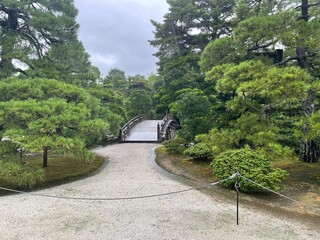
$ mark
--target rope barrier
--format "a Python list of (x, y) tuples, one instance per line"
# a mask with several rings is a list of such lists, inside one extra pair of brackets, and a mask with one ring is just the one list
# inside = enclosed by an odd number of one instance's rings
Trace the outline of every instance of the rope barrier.
[(315, 206), (306, 204), (300, 201), (294, 199), (290, 197), (286, 196), (285, 195), (268, 188), (258, 183), (239, 174), (239, 177), (244, 179), (245, 180), (254, 184), (268, 191), (280, 196), (289, 200), (305, 206), (306, 207), (308, 207), (316, 210), (320, 212), (320, 208)]
[[(23, 194), (40, 197), (52, 198), (57, 199), (72, 200), (93, 201), (114, 201), (129, 200), (142, 199), (158, 197), (165, 196), (173, 195), (182, 193), (194, 190), (198, 190), (205, 187), (194, 188), (196, 187), (175, 191), (164, 193), (148, 195), (136, 196), (128, 197), (100, 198), (80, 197), (69, 197), (52, 195), (35, 193), (17, 190), (3, 187), (0, 187), (1, 190), (3, 190), (15, 193)], [(225, 181), (229, 180), (232, 176), (225, 179), (206, 185), (206, 187), (210, 186), (214, 186)]]
[[(2, 187), (0, 189), (10, 192), (29, 195), (33, 196), (51, 198), (58, 199), (71, 200), (94, 201), (114, 201), (129, 200), (142, 199), (159, 197), (179, 194), (182, 193), (209, 187), (210, 186), (214, 186), (229, 180), (239, 177), (268, 191), (280, 196), (289, 200), (313, 209), (319, 211), (320, 211), (320, 207), (309, 205), (300, 201), (294, 199), (285, 195), (268, 188), (254, 181), (243, 176), (238, 172), (237, 172), (229, 177), (201, 187), (194, 187), (186, 189), (175, 191), (164, 193), (155, 194), (138, 196), (126, 197), (119, 197), (101, 198), (79, 197), (73, 197), (61, 196), (45, 194), (36, 193), (23, 191)], [(237, 184), (236, 188), (237, 192), (239, 187)]]

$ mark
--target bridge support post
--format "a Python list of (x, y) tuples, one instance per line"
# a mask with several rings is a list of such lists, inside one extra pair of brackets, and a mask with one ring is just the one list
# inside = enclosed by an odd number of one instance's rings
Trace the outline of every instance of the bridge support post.
[(160, 125), (158, 122), (157, 127), (157, 138), (158, 142), (161, 142), (160, 135)]
[(161, 142), (165, 140), (169, 140), (174, 138), (177, 130), (179, 127), (179, 123), (169, 112), (163, 119), (160, 127), (159, 136), (160, 134), (159, 141)]
[(122, 129), (119, 130), (118, 142), (121, 142), (122, 140)]

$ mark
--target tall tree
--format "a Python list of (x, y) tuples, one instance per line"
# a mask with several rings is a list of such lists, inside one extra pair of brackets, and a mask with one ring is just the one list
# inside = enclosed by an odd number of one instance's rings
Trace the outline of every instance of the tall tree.
[[(297, 123), (301, 123), (301, 103), (313, 86), (310, 82), (311, 76), (304, 70), (294, 66), (289, 67), (269, 66), (260, 61), (245, 61), (238, 65), (234, 64), (226, 64), (221, 66), (217, 66), (207, 73), (206, 79), (211, 96), (214, 99), (213, 104), (214, 113), (212, 117), (214, 128), (206, 139), (217, 155), (228, 148), (238, 148), (248, 145), (254, 149), (268, 155), (269, 159), (279, 159), (284, 158), (287, 153), (293, 154), (289, 147), (295, 150), (299, 150), (299, 145), (298, 132)], [(313, 118), (313, 134), (315, 134), (316, 125)], [(311, 136), (303, 136), (307, 138)]]
[(85, 153), (85, 139), (104, 136), (108, 130), (109, 125), (101, 119), (92, 119), (89, 110), (82, 104), (68, 103), (62, 99), (51, 98), (43, 101), (29, 100), (19, 101), (0, 102), (0, 106), (1, 112), (0, 121), (5, 127), (4, 136), (8, 137), (12, 141), (20, 143), (22, 147), (28, 151), (35, 152), (43, 152), (43, 167), (48, 167), (48, 155), (49, 151), (57, 153), (65, 153), (78, 155), (85, 158), (82, 154)]
[[(301, 14), (298, 18), (298, 35), (296, 39), (297, 43), (296, 48), (296, 55), (285, 60), (283, 63), (285, 63), (292, 60), (296, 60), (300, 68), (304, 69), (308, 69), (309, 71), (319, 73), (317, 70), (319, 70), (319, 66), (315, 65), (309, 59), (316, 56), (319, 58), (320, 49), (317, 42), (313, 37), (319, 38), (320, 34), (319, 27), (320, 27), (319, 20), (320, 15), (319, 13), (311, 19), (309, 13), (309, 8), (316, 6), (320, 6), (320, 2), (311, 4), (308, 0), (301, 0), (301, 5), (297, 8), (301, 8)], [(313, 163), (319, 162), (320, 154), (320, 144), (316, 138), (302, 138), (301, 141), (300, 153), (300, 157), (304, 162)], [(315, 89), (310, 89), (302, 107), (305, 115), (312, 119), (316, 111), (316, 102), (316, 93)], [(311, 128), (309, 123), (307, 123), (301, 126), (301, 130), (305, 136), (309, 134)], [(320, 74), (316, 76), (319, 80)], [(316, 33), (312, 32), (315, 31)]]
[(156, 110), (164, 112), (169, 109), (169, 104), (175, 101), (178, 96), (176, 92), (184, 88), (201, 88), (203, 81), (203, 77), (198, 64), (200, 53), (211, 40), (218, 38), (223, 35), (228, 35), (231, 31), (231, 19), (235, 2), (234, 0), (177, 0), (168, 0), (169, 7), (169, 11), (164, 17), (163, 23), (151, 21), (155, 28), (154, 35), (154, 40), (150, 41), (151, 45), (159, 49), (155, 56), (159, 57), (158, 70), (164, 81), (163, 85), (160, 89), (161, 93), (159, 98), (155, 100), (159, 103)]
[[(301, 124), (301, 138), (300, 157), (305, 162), (318, 162), (320, 157), (320, 143), (316, 138), (312, 139), (313, 134), (308, 133), (313, 132), (312, 115), (317, 113), (318, 107), (317, 81), (320, 76), (320, 70), (319, 66), (320, 60), (319, 54), (320, 50), (318, 42), (320, 35), (320, 2), (311, 0), (294, 0), (285, 6), (286, 1), (270, 1), (270, 5), (264, 4), (265, 8), (261, 3), (269, 1), (251, 1), (243, 0), (237, 8), (237, 17), (239, 21), (234, 29), (232, 37), (226, 37), (214, 41), (207, 45), (204, 51), (200, 62), (202, 70), (206, 72), (210, 70), (213, 66), (226, 63), (238, 63), (244, 60), (258, 58), (263, 61), (267, 65), (292, 66), (297, 66), (308, 71), (313, 77), (312, 81), (314, 87), (309, 88), (308, 94), (301, 107), (299, 113), (306, 116), (305, 124)], [(269, 9), (269, 13), (263, 9)], [(225, 48), (221, 50), (223, 44)], [(297, 6), (299, 1), (301, 4)]]
[(100, 72), (97, 68), (92, 66), (89, 60), (89, 56), (86, 52), (84, 48), (82, 43), (78, 41), (72, 41), (74, 42), (63, 43), (65, 44), (54, 45), (49, 49), (46, 55), (41, 59), (37, 59), (32, 62), (32, 66), (35, 68), (31, 71), (27, 71), (29, 75), (28, 77), (40, 77), (45, 78), (56, 79), (61, 80), (65, 82), (84, 86), (91, 85), (95, 85), (100, 78)]
[(49, 0), (30, 1), (24, 0), (20, 1), (10, 0), (1, 0), (0, 5), (0, 77), (8, 77), (18, 72), (28, 74), (19, 66), (24, 65), (30, 69), (34, 68), (32, 61), (34, 59), (40, 59), (47, 55), (48, 51), (52, 46), (75, 41), (77, 40), (77, 34), (78, 25), (75, 19), (77, 12), (73, 0), (67, 1), (59, 0), (47, 1)]
[(207, 133), (212, 126), (210, 122), (211, 103), (209, 102), (208, 98), (201, 90), (197, 89), (185, 89), (180, 91), (180, 94), (177, 101), (171, 104), (171, 111), (179, 118), (182, 129), (179, 132), (180, 135), (188, 141), (190, 142), (194, 141), (195, 136), (199, 134)]
[(110, 70), (107, 75), (103, 81), (103, 83), (111, 87), (119, 90), (123, 90), (124, 89), (127, 82), (126, 75), (125, 77), (125, 72), (117, 68), (114, 68)]
[(237, 63), (256, 58), (265, 61), (268, 65), (282, 61), (282, 51), (275, 50), (283, 45), (284, 37), (289, 31), (292, 31), (292, 24), (295, 20), (292, 11), (287, 11), (288, 6), (292, 5), (296, 0), (291, 1), (283, 0), (272, 1), (268, 0), (238, 0), (233, 17), (233, 25), (232, 34), (220, 38), (212, 41), (207, 45), (202, 53), (200, 64), (203, 72), (209, 71), (211, 68), (220, 64), (231, 63)]
[(148, 118), (152, 118), (152, 110), (153, 104), (150, 92), (147, 91), (143, 89), (134, 89), (129, 93), (128, 102), (128, 112), (129, 118), (132, 118), (138, 115), (144, 115), (148, 117)]

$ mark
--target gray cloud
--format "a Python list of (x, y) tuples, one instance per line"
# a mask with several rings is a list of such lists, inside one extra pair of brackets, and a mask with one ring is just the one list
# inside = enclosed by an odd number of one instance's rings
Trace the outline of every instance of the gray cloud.
[(156, 71), (156, 63), (157, 59), (152, 55), (156, 50), (149, 45), (148, 40), (153, 39), (153, 32), (154, 28), (150, 22), (150, 19), (161, 21), (164, 14), (168, 11), (168, 6), (165, 0), (75, 0), (75, 4), (79, 12), (77, 20), (80, 25), (79, 38), (83, 43), (87, 51), (90, 55), (92, 64), (98, 67), (105, 76), (111, 68), (119, 68), (124, 71), (129, 75), (141, 74), (145, 75)]

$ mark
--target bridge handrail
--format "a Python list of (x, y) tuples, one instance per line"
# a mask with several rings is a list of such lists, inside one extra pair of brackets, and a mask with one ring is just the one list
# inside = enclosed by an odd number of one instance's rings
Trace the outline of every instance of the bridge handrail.
[(166, 137), (167, 129), (172, 121), (176, 122), (176, 120), (172, 115), (171, 113), (168, 113), (163, 119), (160, 126), (158, 137), (158, 141), (162, 141), (166, 139)]
[(129, 120), (120, 130), (119, 139), (120, 141), (124, 141), (127, 137), (131, 129), (145, 118), (144, 117), (143, 115), (139, 115)]

